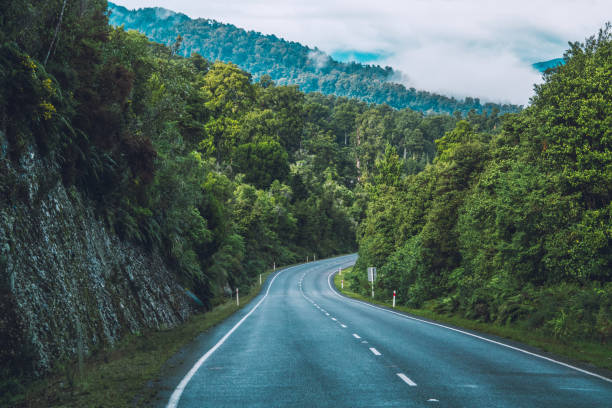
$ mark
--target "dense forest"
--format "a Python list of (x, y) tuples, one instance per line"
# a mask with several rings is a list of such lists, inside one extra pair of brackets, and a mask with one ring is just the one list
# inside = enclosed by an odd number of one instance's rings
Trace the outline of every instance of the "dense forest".
[[(0, 38), (0, 118), (9, 145), (3, 147), (2, 160), (20, 161), (32, 144), (50, 160), (61, 166), (62, 182), (89, 197), (106, 224), (124, 239), (161, 252), (176, 271), (177, 277), (209, 306), (231, 287), (246, 286), (267, 267), (356, 250), (355, 229), (365, 213), (366, 194), (359, 181), (377, 173), (376, 162), (388, 144), (402, 152), (406, 175), (423, 170), (436, 154), (434, 141), (453, 128), (461, 115), (429, 115), (315, 93), (305, 95), (295, 86), (278, 86), (266, 75), (254, 84), (251, 75), (231, 63), (209, 62), (197, 53), (188, 58), (178, 55), (179, 42), (168, 47), (151, 42), (142, 34), (108, 25), (105, 0), (79, 4), (54, 2), (25, 7), (22, 0), (3, 4)], [(469, 112), (466, 120), (489, 131), (500, 121), (495, 109), (492, 114)], [(3, 206), (20, 199), (19, 192), (10, 191), (8, 182), (1, 185)]]
[(369, 266), (379, 266), (378, 297), (389, 300), (393, 290), (397, 290), (399, 303), (414, 307), (427, 307), (442, 313), (451, 313), (486, 322), (521, 325), (528, 330), (538, 329), (562, 340), (579, 338), (607, 342), (612, 339), (612, 34), (609, 23), (599, 34), (583, 43), (573, 43), (564, 56), (565, 64), (545, 73), (545, 83), (536, 87), (536, 94), (530, 106), (520, 113), (505, 116), (498, 131), (490, 132), (461, 120), (454, 129), (436, 142), (437, 154), (433, 163), (420, 173), (402, 177), (402, 163), (395, 149), (388, 148), (384, 158), (374, 163), (380, 170), (379, 176), (366, 182), (369, 203), (365, 220), (358, 228), (359, 252), (358, 267), (363, 273), (354, 290), (370, 293), (364, 270)]
[(397, 75), (392, 68), (336, 61), (318, 49), (312, 49), (295, 42), (285, 41), (273, 35), (265, 35), (252, 31), (246, 31), (230, 24), (225, 24), (209, 19), (191, 19), (185, 15), (160, 8), (150, 8), (130, 10), (109, 2), (110, 24), (140, 31), (154, 41), (171, 46), (179, 35), (182, 40), (177, 51), (186, 57), (196, 52), (211, 61), (231, 62), (252, 74), (256, 80), (267, 74), (279, 85), (298, 85), (303, 92), (318, 92), (352, 98), (358, 98), (368, 103), (385, 104), (397, 109), (407, 108), (428, 113), (453, 113), (457, 111), (466, 114), (471, 110), (490, 113), (495, 109), (501, 113), (516, 112), (522, 108), (515, 105), (483, 103), (477, 98), (466, 98), (461, 100), (403, 86), (392, 81)]

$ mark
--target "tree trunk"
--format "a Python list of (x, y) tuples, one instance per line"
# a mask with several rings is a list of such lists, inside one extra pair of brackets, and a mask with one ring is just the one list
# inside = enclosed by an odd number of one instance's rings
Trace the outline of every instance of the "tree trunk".
[(46, 66), (48, 59), (59, 34), (64, 13), (67, 2), (67, 0), (64, 0), (63, 3), (59, 18), (58, 23), (55, 30), (53, 38), (49, 46), (49, 48), (44, 61), (43, 65)]

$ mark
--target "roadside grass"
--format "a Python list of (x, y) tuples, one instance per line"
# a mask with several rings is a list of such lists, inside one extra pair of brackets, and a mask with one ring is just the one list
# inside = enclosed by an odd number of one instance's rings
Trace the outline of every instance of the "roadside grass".
[[(453, 315), (440, 314), (428, 309), (414, 309), (396, 305), (395, 309), (416, 316), (462, 328), (490, 334), (508, 339), (534, 347), (545, 352), (565, 357), (573, 361), (586, 363), (591, 366), (608, 370), (612, 370), (612, 346), (605, 344), (580, 340), (562, 341), (539, 331), (530, 329), (525, 329), (515, 325), (501, 325), (476, 321)], [(334, 283), (336, 288), (345, 295), (352, 298), (390, 308), (392, 307), (391, 301), (385, 302), (350, 291), (353, 274), (353, 267), (342, 270), (342, 275), (334, 274)], [(344, 278), (344, 289), (341, 289), (341, 282)]]
[[(218, 324), (238, 310), (246, 306), (261, 290), (258, 279), (248, 293), (240, 298), (240, 307), (236, 306), (235, 299), (225, 301), (207, 312), (193, 315), (184, 323), (176, 327), (163, 330), (152, 330), (135, 335), (128, 335), (111, 350), (101, 350), (86, 360), (81, 371), (76, 362), (59, 368), (55, 374), (29, 384), (25, 392), (14, 396), (10, 400), (2, 402), (4, 398), (0, 398), (0, 405), (20, 407), (120, 407), (149, 406), (156, 394), (156, 389), (151, 384), (158, 379), (162, 368), (166, 361), (200, 334)], [(273, 272), (269, 271), (262, 275), (262, 283)]]

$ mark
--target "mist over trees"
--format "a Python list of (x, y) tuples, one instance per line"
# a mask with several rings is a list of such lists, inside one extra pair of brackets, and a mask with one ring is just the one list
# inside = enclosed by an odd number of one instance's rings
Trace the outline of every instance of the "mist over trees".
[(251, 73), (256, 81), (266, 74), (279, 85), (298, 85), (303, 92), (318, 92), (352, 98), (358, 98), (368, 103), (385, 104), (397, 109), (409, 108), (420, 112), (452, 114), (456, 111), (466, 114), (471, 110), (490, 113), (495, 110), (501, 113), (516, 112), (522, 107), (506, 104), (483, 103), (477, 98), (466, 98), (461, 100), (403, 86), (393, 81), (397, 75), (391, 67), (383, 67), (352, 62), (346, 63), (336, 61), (318, 49), (312, 49), (295, 42), (289, 42), (272, 35), (265, 35), (208, 19), (191, 19), (185, 15), (160, 8), (147, 8), (132, 11), (109, 2), (110, 24), (140, 31), (154, 41), (171, 46), (179, 35), (182, 39), (179, 50), (184, 57), (196, 52), (211, 61), (231, 62)]

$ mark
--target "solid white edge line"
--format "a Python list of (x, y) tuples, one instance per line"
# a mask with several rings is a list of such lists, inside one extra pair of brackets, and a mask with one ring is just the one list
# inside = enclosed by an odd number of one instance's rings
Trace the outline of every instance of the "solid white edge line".
[(417, 386), (417, 384), (415, 383), (403, 373), (397, 373), (396, 375), (401, 379), (407, 384), (410, 386)]
[(597, 378), (607, 382), (612, 383), (612, 379), (603, 376), (574, 366), (557, 360), (513, 346), (490, 339), (468, 332), (441, 324), (428, 321), (399, 313), (358, 300), (354, 299), (350, 299), (340, 294), (335, 290), (332, 287), (330, 279), (336, 272), (335, 270), (328, 275), (328, 285), (331, 291), (337, 296), (345, 301), (356, 303), (394, 314), (403, 318), (447, 329), (491, 343), (517, 351), (529, 355), (554, 363)]
[(372, 347), (369, 348), (369, 349), (373, 354), (377, 356), (381, 355), (381, 354), (376, 348)]
[(202, 356), (183, 378), (172, 394), (166, 407), (169, 408), (176, 408), (184, 390), (191, 379), (206, 360), (221, 346), (242, 323), (255, 311), (266, 298), (273, 283), (278, 276), (291, 268), (287, 268), (277, 273), (270, 282), (263, 298), (235, 325), (209, 350)]

